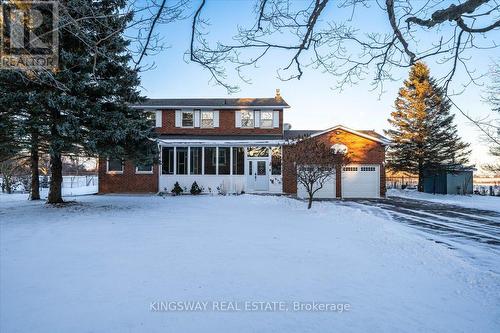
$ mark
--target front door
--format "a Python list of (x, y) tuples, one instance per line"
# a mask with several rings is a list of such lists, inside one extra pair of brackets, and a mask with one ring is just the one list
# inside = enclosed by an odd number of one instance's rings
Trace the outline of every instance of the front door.
[(267, 164), (267, 160), (248, 160), (248, 182), (249, 188), (258, 191), (268, 191), (269, 187), (269, 178)]

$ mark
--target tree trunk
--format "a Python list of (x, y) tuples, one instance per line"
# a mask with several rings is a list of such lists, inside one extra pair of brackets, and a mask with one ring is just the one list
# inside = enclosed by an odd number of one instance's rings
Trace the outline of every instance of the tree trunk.
[(424, 192), (424, 172), (423, 167), (421, 163), (419, 163), (418, 168), (418, 192)]
[(39, 180), (39, 163), (38, 142), (38, 138), (33, 134), (31, 146), (30, 158), (31, 178), (31, 191), (30, 200), (40, 200), (40, 196), (39, 187), (40, 187)]
[(308, 209), (311, 209), (313, 200), (313, 196), (311, 195), (309, 195), (308, 205)]
[(47, 201), (48, 204), (62, 203), (64, 202), (62, 198), (62, 159), (60, 153), (52, 153), (50, 157), (50, 164), (51, 176), (49, 190)]

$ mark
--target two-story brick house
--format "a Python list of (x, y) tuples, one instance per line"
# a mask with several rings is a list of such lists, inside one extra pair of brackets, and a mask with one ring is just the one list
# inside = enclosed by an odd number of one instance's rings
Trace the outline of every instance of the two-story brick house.
[[(138, 166), (129, 161), (101, 159), (99, 165), (99, 193), (171, 191), (176, 181), (188, 191), (194, 181), (206, 191), (233, 193), (250, 192), (297, 193), (296, 180), (290, 175), (282, 175), (282, 149), (286, 140), (305, 133), (302, 131), (292, 131), (286, 128), (283, 120), (289, 106), (278, 93), (274, 98), (212, 99), (151, 99), (133, 108), (154, 114), (160, 152), (160, 165)], [(324, 131), (310, 131), (311, 139), (323, 140), (333, 144), (344, 144), (354, 155), (353, 164), (337, 171), (337, 178), (319, 195), (325, 197), (376, 197), (385, 195), (384, 178), (384, 163), (386, 139), (372, 131), (354, 131), (342, 126), (337, 126)]]

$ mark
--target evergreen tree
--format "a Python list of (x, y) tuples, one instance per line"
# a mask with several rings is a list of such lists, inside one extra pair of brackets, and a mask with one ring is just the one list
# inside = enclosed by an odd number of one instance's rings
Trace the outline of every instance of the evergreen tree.
[(468, 144), (462, 142), (458, 134), (453, 115), (450, 112), (451, 106), (444, 93), (443, 89), (439, 87), (431, 77), (428, 67), (420, 61), (412, 67), (408, 79), (404, 81), (404, 85), (399, 91), (395, 104), (395, 109), (388, 120), (392, 128), (386, 132), (393, 142), (389, 149), (387, 156), (389, 169), (419, 175), (418, 190), (423, 192), (423, 178), (424, 172), (436, 172), (457, 167), (467, 163), (469, 153)]
[[(129, 105), (140, 101), (138, 71), (133, 69), (129, 65), (131, 57), (127, 50), (128, 42), (123, 36), (126, 25), (133, 17), (122, 14), (126, 4), (125, 0), (103, 0), (90, 2), (86, 0), (65, 0), (59, 2), (59, 67), (54, 72), (42, 71), (36, 73), (35, 78), (23, 86), (5, 71), (1, 71), (0, 97), (17, 102), (16, 107), (11, 107), (9, 112), (0, 113), (2, 120), (7, 119), (9, 126), (0, 127), (0, 139), (10, 143), (2, 149), (2, 154), (12, 153), (18, 151), (31, 152), (33, 165), (37, 159), (37, 153), (41, 146), (50, 156), (50, 179), (48, 203), (62, 203), (62, 156), (68, 154), (79, 156), (105, 156), (128, 159), (142, 163), (151, 162), (156, 154), (156, 144), (151, 139), (154, 135), (154, 130), (150, 121), (145, 113), (131, 109)], [(24, 138), (25, 146), (19, 145), (16, 141), (20, 137)], [(9, 95), (13, 91), (19, 91), (19, 96)], [(14, 131), (10, 131), (10, 124), (14, 124)], [(23, 77), (29, 79), (29, 74)]]

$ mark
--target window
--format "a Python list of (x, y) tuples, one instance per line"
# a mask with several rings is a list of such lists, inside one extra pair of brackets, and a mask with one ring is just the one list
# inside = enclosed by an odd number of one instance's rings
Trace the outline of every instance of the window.
[(372, 172), (377, 170), (376, 169), (374, 166), (362, 166), (361, 169), (361, 171), (368, 171)]
[(201, 128), (213, 128), (214, 126), (214, 112), (212, 111), (202, 111), (201, 114)]
[(254, 112), (252, 111), (248, 111), (245, 110), (241, 111), (241, 127), (244, 128), (254, 128)]
[(114, 159), (110, 158), (107, 162), (107, 172), (110, 173), (123, 173), (123, 163), (122, 159)]
[(233, 158), (233, 174), (236, 175), (244, 175), (244, 148), (242, 147), (233, 147), (233, 152), (232, 150)]
[(218, 168), (218, 174), (221, 175), (229, 175), (230, 173), (230, 148), (228, 147), (219, 147), (218, 156), (219, 165)]
[(174, 148), (172, 147), (163, 147), (162, 150), (162, 174), (174, 174)]
[(271, 111), (261, 111), (260, 114), (260, 127), (263, 128), (273, 128), (273, 112)]
[(282, 173), (281, 166), (282, 168), (282, 162), (281, 147), (272, 147), (271, 150), (271, 174), (274, 175), (281, 175)]
[(184, 147), (177, 147), (176, 150), (176, 174), (179, 175), (187, 175), (188, 173), (188, 148)]
[(156, 127), (156, 112), (154, 111), (147, 111), (146, 113), (146, 117), (148, 121), (151, 125), (152, 127)]
[(202, 173), (202, 147), (191, 147), (190, 150), (190, 174), (194, 175), (198, 175)]
[(268, 148), (266, 147), (248, 147), (247, 150), (247, 156), (250, 157), (268, 157), (269, 155)]
[(343, 170), (346, 171), (358, 171), (358, 167), (344, 167)]
[(216, 147), (206, 147), (204, 148), (205, 152), (205, 160), (204, 171), (205, 175), (215, 175), (216, 173)]
[(192, 111), (182, 111), (182, 127), (193, 127), (194, 125), (194, 112)]
[(140, 163), (136, 164), (136, 173), (153, 173), (153, 164), (151, 163)]

